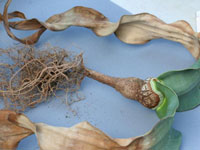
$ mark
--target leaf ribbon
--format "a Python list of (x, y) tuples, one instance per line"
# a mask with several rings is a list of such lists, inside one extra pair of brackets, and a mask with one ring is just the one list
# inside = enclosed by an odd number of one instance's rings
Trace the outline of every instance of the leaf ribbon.
[(110, 137), (104, 133), (87, 122), (82, 122), (74, 126), (69, 128), (63, 127), (56, 127), (41, 123), (34, 123), (29, 120), (25, 115), (21, 114), (14, 116), (11, 114), (8, 119), (15, 124), (21, 127), (26, 128), (30, 130), (35, 133), (39, 144), (40, 149), (45, 150), (61, 150), (65, 149), (82, 150), (161, 150), (159, 149), (166, 150), (178, 150), (180, 146), (181, 142), (181, 133), (171, 128), (173, 121), (173, 117), (168, 117), (163, 119), (158, 122), (152, 130), (143, 136), (136, 137), (124, 139), (115, 139)]
[[(109, 21), (104, 15), (97, 11), (91, 8), (83, 7), (75, 7), (65, 12), (58, 14), (52, 16), (44, 22), (34, 18), (32, 19), (26, 19), (22, 21), (12, 22), (8, 22), (9, 16), (7, 12), (10, 4), (12, 0), (8, 0), (4, 8), (3, 18), (4, 26), (6, 30), (8, 35), (13, 39), (25, 44), (33, 44), (37, 42), (42, 34), (47, 30), (56, 31), (61, 31), (66, 29), (72, 26), (76, 26), (85, 27), (92, 30), (97, 36), (107, 36), (113, 33), (122, 41), (129, 44), (143, 44), (153, 39), (163, 38), (169, 40), (175, 41), (180, 43), (184, 45), (197, 60), (200, 56), (200, 33), (196, 33), (189, 24), (185, 21), (179, 21), (169, 24), (167, 24), (152, 14), (144, 13), (133, 15), (126, 15), (122, 16), (118, 22), (114, 23)], [(29, 36), (22, 39), (17, 37), (11, 32), (10, 27), (17, 30), (38, 30), (34, 34)]]

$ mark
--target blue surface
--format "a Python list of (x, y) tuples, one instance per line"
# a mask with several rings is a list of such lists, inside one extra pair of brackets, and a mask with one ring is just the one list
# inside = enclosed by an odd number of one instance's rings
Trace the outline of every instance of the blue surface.
[[(72, 27), (67, 30), (60, 32), (54, 32), (48, 31), (43, 34), (36, 46), (40, 47), (46, 43), (50, 43), (55, 46), (59, 46), (72, 51), (80, 52), (84, 52), (84, 58), (85, 66), (108, 75), (120, 77), (138, 77), (144, 79), (150, 77), (156, 77), (160, 74), (167, 71), (177, 69), (181, 69), (191, 66), (195, 61), (187, 50), (181, 45), (177, 43), (161, 39), (152, 41), (144, 45), (128, 45), (123, 43), (113, 35), (106, 37), (97, 37), (88, 29), (77, 27)], [(85, 100), (73, 104), (71, 107), (77, 114), (76, 116), (65, 104), (62, 99), (54, 99), (40, 105), (36, 108), (30, 110), (25, 113), (33, 122), (41, 122), (57, 126), (64, 126), (69, 127), (83, 121), (87, 121), (102, 130), (110, 136), (117, 138), (124, 138), (142, 135), (153, 127), (158, 120), (154, 111), (145, 108), (137, 102), (126, 99), (113, 89), (109, 87), (85, 77), (81, 86), (80, 92), (84, 94)], [(82, 0), (61, 0), (63, 1), (47, 0), (38, 1), (30, 0), (14, 0), (9, 9), (10, 12), (16, 10), (23, 11), (28, 18), (35, 17), (44, 21), (50, 16), (54, 14), (63, 12), (75, 6), (79, 5), (91, 7), (101, 12), (112, 21), (118, 21), (120, 16), (129, 13), (118, 6), (107, 0), (96, 1)], [(200, 145), (199, 141), (200, 133), (200, 106), (194, 110), (182, 113), (177, 113), (175, 117), (174, 127), (183, 133), (183, 142), (180, 150), (199, 150)], [(19, 145), (18, 150), (38, 150), (37, 142), (34, 135), (23, 140)], [(10, 47), (17, 43), (8, 37), (4, 30), (2, 23), (0, 26), (0, 44), (1, 48)], [(15, 34), (20, 37), (30, 34), (31, 32), (14, 31)], [(3, 11), (3, 6), (4, 2), (0, 0), (0, 10)]]

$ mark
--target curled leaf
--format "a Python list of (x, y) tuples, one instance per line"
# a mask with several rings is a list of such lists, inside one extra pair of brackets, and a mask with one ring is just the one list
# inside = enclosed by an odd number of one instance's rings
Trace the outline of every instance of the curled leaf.
[[(17, 18), (26, 19), (26, 18), (24, 14), (25, 13), (23, 13), (19, 11), (15, 11), (11, 13), (8, 13), (8, 19)], [(3, 17), (1, 13), (0, 16), (0, 22), (3, 21)]]
[(12, 123), (8, 120), (8, 116), (12, 114), (12, 116), (16, 116), (18, 114), (12, 111), (0, 110), (0, 150), (15, 150), (19, 142), (24, 138), (32, 134), (33, 132), (31, 130), (20, 127)]
[(154, 90), (157, 90), (162, 93), (163, 97), (163, 100), (162, 101), (156, 109), (156, 114), (157, 112), (158, 117), (162, 119), (163, 118), (171, 116), (174, 116), (177, 109), (179, 105), (179, 102), (178, 97), (174, 91), (165, 85), (156, 80), (154, 80), (152, 81), (155, 87)]
[(76, 26), (85, 27), (91, 29), (96, 35), (101, 36), (105, 36), (109, 35), (113, 33), (122, 41), (126, 43), (133, 44), (143, 44), (153, 39), (162, 38), (178, 42), (184, 45), (197, 60), (200, 55), (200, 44), (199, 37), (200, 39), (200, 34), (193, 31), (192, 27), (185, 21), (178, 21), (171, 24), (167, 24), (158, 18), (150, 14), (146, 13), (139, 14), (135, 15), (125, 15), (120, 18), (119, 22), (115, 23), (109, 21), (104, 15), (93, 9), (84, 7), (75, 7), (63, 13), (58, 14), (54, 15), (48, 19), (44, 22), (40, 21), (36, 19), (33, 19), (10, 23), (10, 25), (13, 29), (22, 30), (38, 30), (37, 32), (30, 36), (23, 39), (18, 38), (13, 34), (9, 28), (8, 16), (7, 13), (8, 7), (12, 0), (8, 0), (5, 6), (3, 15), (5, 28), (9, 36), (15, 40), (25, 44), (33, 44), (37, 42), (42, 34), (46, 29), (54, 31), (61, 31), (66, 29), (72, 26)]
[(94, 127), (87, 122), (83, 122), (76, 125), (70, 128), (58, 127), (50, 126), (46, 124), (40, 123), (32, 123), (25, 115), (20, 114), (17, 116), (10, 115), (9, 120), (14, 123), (21, 127), (27, 128), (31, 130), (36, 134), (40, 148), (40, 149), (45, 150), (61, 150), (65, 149), (82, 150), (140, 150), (160, 150), (160, 148), (164, 148), (164, 150), (171, 150), (168, 148), (173, 148), (173, 150), (178, 150), (180, 146), (181, 134), (177, 131), (171, 128), (172, 123), (173, 121), (173, 117), (169, 117), (162, 120), (149, 132), (143, 136), (138, 137), (134, 138), (122, 139), (114, 139), (108, 136), (104, 133), (98, 129)]

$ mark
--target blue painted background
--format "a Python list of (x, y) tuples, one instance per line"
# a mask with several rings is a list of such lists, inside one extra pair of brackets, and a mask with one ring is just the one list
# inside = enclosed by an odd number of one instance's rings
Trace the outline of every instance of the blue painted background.
[[(191, 66), (195, 61), (188, 51), (181, 45), (177, 43), (161, 39), (155, 40), (143, 45), (132, 45), (124, 44), (113, 35), (106, 37), (97, 37), (88, 29), (77, 27), (72, 27), (64, 31), (56, 32), (46, 31), (35, 46), (40, 47), (46, 43), (50, 43), (54, 46), (58, 46), (73, 51), (84, 53), (84, 58), (85, 66), (92, 69), (108, 75), (120, 77), (138, 77), (144, 79), (150, 77), (156, 77), (160, 74), (167, 71), (177, 69), (181, 69)], [(113, 89), (109, 87), (88, 78), (85, 78), (82, 83), (80, 91), (85, 97), (85, 100), (73, 104), (70, 108), (78, 114), (76, 116), (65, 104), (62, 99), (53, 98), (47, 102), (40, 105), (36, 108), (29, 110), (25, 113), (33, 122), (41, 122), (57, 126), (63, 126), (70, 127), (82, 121), (87, 121), (102, 130), (110, 136), (117, 138), (125, 138), (142, 135), (153, 127), (158, 119), (154, 111), (145, 108), (137, 102), (126, 99)], [(43, 0), (39, 1), (31, 0), (14, 0), (8, 11), (18, 10), (25, 13), (28, 19), (35, 17), (43, 21), (54, 14), (63, 12), (77, 5), (91, 7), (101, 12), (112, 21), (118, 21), (121, 15), (130, 14), (123, 9), (108, 0), (61, 0), (57, 1), (53, 0)], [(200, 144), (200, 106), (194, 110), (182, 113), (177, 113), (175, 117), (174, 127), (183, 133), (183, 143), (180, 150), (199, 150)], [(18, 150), (38, 150), (37, 142), (34, 135), (23, 140), (19, 145)], [(2, 24), (0, 24), (0, 47), (4, 48), (13, 46), (18, 43), (9, 38), (5, 32)], [(33, 32), (27, 32), (15, 31), (14, 33), (21, 38)], [(0, 1), (0, 11), (3, 12), (3, 5), (5, 0)]]

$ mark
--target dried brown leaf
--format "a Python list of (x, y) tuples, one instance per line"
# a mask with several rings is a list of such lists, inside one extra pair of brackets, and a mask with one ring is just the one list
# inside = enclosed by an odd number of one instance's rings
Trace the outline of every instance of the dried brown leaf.
[(15, 112), (11, 111), (4, 110), (0, 110), (0, 150), (15, 150), (19, 142), (24, 138), (34, 133), (31, 130), (27, 129), (26, 129), (22, 127), (17, 126), (9, 121), (8, 122), (8, 117), (11, 113), (13, 117), (14, 116), (18, 115)]
[[(107, 18), (104, 15), (93, 9), (84, 7), (75, 7), (63, 13), (54, 15), (48, 19), (44, 22), (34, 19), (27, 20), (16, 22), (12, 22), (9, 24), (8, 20), (9, 16), (7, 12), (8, 7), (12, 0), (8, 0), (5, 6), (4, 13), (4, 22), (5, 28), (9, 36), (14, 39), (22, 43), (27, 44), (33, 44), (37, 42), (44, 31), (47, 29), (54, 31), (61, 31), (66, 29), (72, 26), (79, 26), (88, 28), (92, 30), (96, 35), (101, 36), (105, 36), (109, 35), (113, 33), (122, 41), (126, 43), (133, 44), (143, 44), (153, 39), (162, 38), (178, 42), (184, 45), (197, 60), (200, 55), (200, 44), (199, 37), (200, 39), (200, 34), (193, 31), (192, 27), (185, 21), (178, 21), (171, 24), (167, 24), (158, 18), (150, 14), (146, 13), (139, 14), (135, 15), (128, 15), (122, 16), (119, 22), (115, 23), (109, 22)], [(23, 39), (18, 38), (9, 30), (9, 25), (13, 28), (19, 30), (40, 30), (32, 35)]]
[[(13, 12), (8, 14), (8, 19), (18, 18), (25, 19), (26, 19), (26, 18), (24, 14), (25, 13), (23, 13), (19, 11), (15, 11)], [(0, 22), (3, 21), (3, 17), (1, 13), (0, 16)]]
[(152, 149), (156, 150), (162, 147), (164, 149), (171, 146), (177, 150), (180, 145), (180, 141), (181, 137), (178, 138), (179, 132), (178, 134), (176, 130), (176, 136), (174, 140), (174, 131), (171, 135), (171, 127), (173, 120), (173, 116), (160, 121), (152, 130), (143, 136), (138, 137), (134, 138), (120, 139), (114, 139), (110, 137), (98, 129), (94, 127), (87, 122), (83, 122), (69, 128), (60, 127), (56, 127), (41, 123), (32, 123), (26, 116), (21, 114), (12, 116), (14, 115), (9, 115), (9, 120), (17, 125), (21, 127), (27, 128), (31, 130), (36, 134), (39, 145), (41, 150), (61, 150), (65, 149), (76, 150), (152, 150)]

